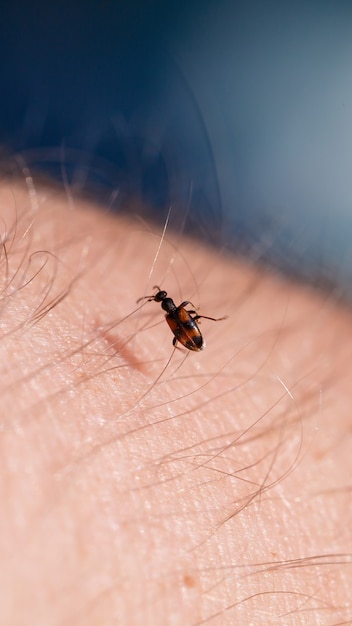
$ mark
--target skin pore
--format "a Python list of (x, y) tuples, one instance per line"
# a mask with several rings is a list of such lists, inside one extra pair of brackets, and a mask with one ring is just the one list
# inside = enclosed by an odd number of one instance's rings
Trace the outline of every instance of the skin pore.
[[(129, 626), (312, 625), (350, 624), (352, 619), (351, 389), (351, 315), (328, 294), (321, 294), (207, 249), (185, 237), (160, 232), (138, 219), (132, 206), (130, 218), (114, 217), (46, 185), (31, 195), (29, 188), (3, 181), (0, 192), (2, 244), (1, 279), (0, 584), (2, 622), (8, 626), (125, 625)], [(172, 348), (172, 337), (159, 304), (136, 299), (152, 294), (156, 283), (178, 304), (189, 299), (205, 316), (229, 318), (218, 323), (203, 319), (200, 326), (208, 347), (195, 354)]]

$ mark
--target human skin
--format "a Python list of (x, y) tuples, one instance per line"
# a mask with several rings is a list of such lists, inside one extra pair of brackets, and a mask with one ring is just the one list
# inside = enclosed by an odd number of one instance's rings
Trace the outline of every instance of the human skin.
[[(4, 181), (0, 191), (2, 240), (1, 275), (0, 588), (1, 623), (8, 626), (121, 625), (134, 626), (303, 625), (351, 623), (352, 554), (351, 457), (351, 315), (332, 295), (320, 293), (210, 250), (185, 237), (162, 232), (135, 217), (139, 210), (132, 205), (130, 218), (115, 216), (47, 185), (38, 189)], [(136, 300), (152, 294), (155, 283), (167, 291), (177, 304), (190, 299), (203, 315), (229, 318), (218, 322), (203, 320), (201, 326), (207, 345), (203, 352), (176, 351), (159, 303)]]

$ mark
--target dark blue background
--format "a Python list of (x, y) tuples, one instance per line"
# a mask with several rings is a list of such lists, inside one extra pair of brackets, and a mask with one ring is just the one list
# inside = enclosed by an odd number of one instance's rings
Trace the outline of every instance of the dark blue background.
[(64, 178), (75, 189), (92, 191), (118, 211), (133, 197), (140, 197), (162, 221), (171, 203), (174, 226), (185, 227), (218, 246), (225, 246), (313, 280), (331, 280), (348, 290), (350, 284), (352, 216), (351, 170), (352, 154), (352, 11), (351, 2), (194, 2), (181, 2), (1, 2), (0, 142), (7, 147), (7, 155), (20, 153), (33, 171), (38, 167), (60, 179)]

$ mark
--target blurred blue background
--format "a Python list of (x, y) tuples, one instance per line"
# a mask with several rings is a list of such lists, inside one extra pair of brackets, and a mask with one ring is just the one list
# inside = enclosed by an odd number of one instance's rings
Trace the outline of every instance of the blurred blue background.
[(2, 2), (0, 34), (1, 71), (0, 76), (0, 141), (12, 155), (21, 154), (31, 168), (39, 168), (56, 177), (67, 179), (73, 189), (91, 190), (118, 211), (133, 197), (139, 197), (161, 221), (172, 203), (174, 227), (187, 229), (215, 245), (228, 248), (312, 281), (335, 285), (339, 292), (350, 294), (352, 250), (352, 5), (351, 1), (289, 2), (133, 2), (88, 2)]

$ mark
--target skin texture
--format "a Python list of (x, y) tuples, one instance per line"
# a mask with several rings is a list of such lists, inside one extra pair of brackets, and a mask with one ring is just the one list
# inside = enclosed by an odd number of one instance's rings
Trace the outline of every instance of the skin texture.
[[(114, 217), (49, 187), (35, 190), (4, 182), (0, 191), (2, 242), (1, 269), (0, 414), (0, 601), (2, 622), (8, 626), (125, 625), (131, 626), (262, 625), (351, 624), (352, 553), (351, 458), (351, 315), (332, 298), (215, 253), (182, 236), (174, 236), (167, 230), (162, 243), (160, 231), (136, 218)], [(206, 316), (229, 318), (220, 322), (200, 321), (207, 348), (197, 354), (172, 348), (172, 337), (159, 304), (136, 299), (152, 294), (156, 283), (178, 303), (189, 299)]]

